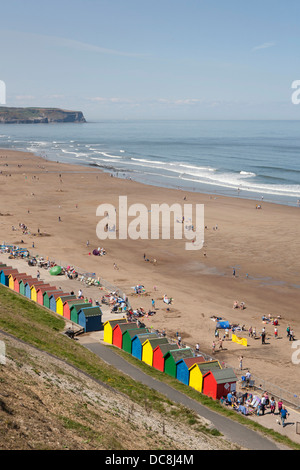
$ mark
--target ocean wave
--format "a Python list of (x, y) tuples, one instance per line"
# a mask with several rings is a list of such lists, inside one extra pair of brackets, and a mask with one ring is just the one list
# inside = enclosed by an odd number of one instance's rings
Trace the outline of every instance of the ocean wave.
[(240, 171), (240, 175), (246, 176), (250, 176), (250, 177), (252, 176), (256, 176), (256, 173), (252, 172), (242, 171)]

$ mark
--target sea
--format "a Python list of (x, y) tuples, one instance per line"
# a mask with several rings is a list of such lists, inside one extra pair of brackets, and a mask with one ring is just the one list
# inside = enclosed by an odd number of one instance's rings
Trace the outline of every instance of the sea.
[(93, 166), (120, 178), (130, 179), (154, 186), (173, 188), (201, 193), (234, 197), (263, 201), (292, 206), (300, 206), (300, 121), (222, 121), (172, 120), (100, 120), (84, 123), (42, 124), (0, 124), (0, 148), (28, 151), (51, 160), (68, 163), (74, 163), (84, 166)]

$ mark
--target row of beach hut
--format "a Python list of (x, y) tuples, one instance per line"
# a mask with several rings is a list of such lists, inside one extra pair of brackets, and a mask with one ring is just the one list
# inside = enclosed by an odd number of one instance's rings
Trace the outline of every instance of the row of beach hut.
[(19, 273), (17, 269), (11, 267), (4, 264), (0, 264), (0, 284), (5, 286), (29, 299), (50, 310), (77, 324), (83, 328), (84, 332), (98, 331), (103, 329), (102, 312), (99, 306), (94, 306), (79, 299), (73, 294), (64, 292), (61, 289), (46, 283), (25, 273)]
[(111, 344), (123, 350), (152, 367), (177, 379), (181, 382), (210, 397), (217, 400), (231, 392), (236, 390), (237, 378), (232, 368), (222, 368), (218, 360), (205, 361), (204, 357), (195, 355), (190, 347), (180, 348), (177, 343), (171, 343), (167, 338), (158, 336), (158, 333), (150, 331), (147, 327), (139, 328), (135, 322), (129, 322), (124, 318), (121, 319), (109, 320), (104, 323), (104, 342)]

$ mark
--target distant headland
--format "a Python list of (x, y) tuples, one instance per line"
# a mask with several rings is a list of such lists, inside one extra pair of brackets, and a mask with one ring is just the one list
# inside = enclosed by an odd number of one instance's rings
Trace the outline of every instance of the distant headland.
[(57, 108), (49, 108), (27, 107), (24, 108), (20, 107), (0, 107), (0, 123), (9, 124), (28, 124), (51, 123), (82, 123), (86, 122), (83, 113), (80, 111), (65, 110)]

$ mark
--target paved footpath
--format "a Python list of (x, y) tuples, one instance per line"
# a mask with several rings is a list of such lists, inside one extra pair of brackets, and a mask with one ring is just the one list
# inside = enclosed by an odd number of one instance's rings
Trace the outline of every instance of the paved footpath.
[(91, 351), (99, 356), (103, 360), (117, 369), (128, 375), (134, 379), (163, 394), (173, 401), (181, 404), (193, 410), (201, 416), (210, 421), (224, 436), (228, 440), (244, 448), (252, 450), (279, 450), (284, 448), (255, 432), (240, 424), (214, 412), (190, 398), (174, 389), (168, 385), (153, 378), (142, 372), (140, 369), (129, 363), (113, 351), (112, 347), (107, 347), (101, 342), (89, 342), (89, 339), (86, 337), (79, 341)]

